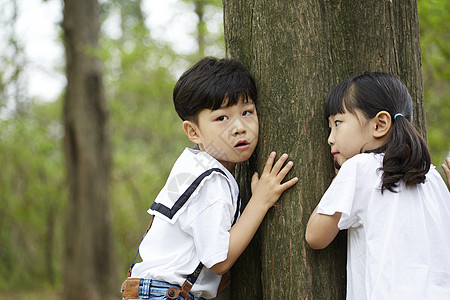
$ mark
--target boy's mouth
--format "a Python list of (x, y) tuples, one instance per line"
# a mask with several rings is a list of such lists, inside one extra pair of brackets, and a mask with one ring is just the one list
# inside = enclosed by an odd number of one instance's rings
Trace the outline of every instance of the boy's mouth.
[(244, 140), (240, 140), (235, 144), (234, 148), (240, 149), (244, 149), (248, 147), (250, 143), (248, 141)]

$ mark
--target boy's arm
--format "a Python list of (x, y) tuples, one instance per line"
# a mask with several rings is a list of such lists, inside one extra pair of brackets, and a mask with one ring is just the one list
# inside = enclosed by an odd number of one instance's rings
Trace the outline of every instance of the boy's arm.
[(328, 246), (333, 240), (336, 236), (339, 231), (338, 224), (341, 216), (341, 212), (337, 212), (333, 215), (326, 215), (317, 213), (317, 206), (311, 215), (306, 228), (305, 238), (310, 247), (314, 249), (322, 249)]
[(294, 185), (299, 179), (296, 177), (284, 183), (281, 182), (292, 167), (293, 163), (289, 162), (283, 167), (287, 159), (287, 154), (283, 154), (277, 162), (273, 165), (276, 153), (272, 152), (269, 157), (260, 178), (256, 172), (253, 176), (251, 185), (252, 189), (252, 196), (239, 219), (231, 229), (228, 254), (226, 260), (216, 264), (209, 269), (219, 275), (226, 273), (232, 266), (248, 245), (256, 232), (268, 210), (276, 203), (283, 192)]

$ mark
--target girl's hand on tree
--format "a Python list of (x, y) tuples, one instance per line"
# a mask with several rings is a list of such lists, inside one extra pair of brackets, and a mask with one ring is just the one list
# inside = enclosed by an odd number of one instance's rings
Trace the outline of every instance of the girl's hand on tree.
[(269, 156), (262, 173), (260, 177), (255, 173), (252, 178), (251, 186), (252, 192), (252, 198), (258, 199), (266, 205), (267, 210), (276, 203), (283, 192), (293, 186), (298, 180), (297, 176), (286, 182), (281, 183), (293, 166), (293, 162), (291, 161), (284, 165), (288, 157), (288, 154), (283, 154), (274, 165), (276, 153), (272, 152)]
[(450, 188), (450, 158), (446, 158), (446, 164), (448, 165), (442, 164), (442, 169), (443, 169), (447, 179), (447, 183), (449, 188)]

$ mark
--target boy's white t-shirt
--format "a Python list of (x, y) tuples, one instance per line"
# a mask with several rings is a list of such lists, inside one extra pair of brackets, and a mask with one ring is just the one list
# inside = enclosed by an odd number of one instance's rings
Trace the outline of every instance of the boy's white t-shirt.
[(359, 154), (345, 162), (334, 180), (320, 201), (317, 213), (331, 215), (340, 211), (342, 215), (338, 224), (339, 229), (348, 229), (347, 272), (347, 299), (364, 300), (400, 299), (417, 300), (430, 299), (437, 300), (450, 299), (450, 195), (448, 189), (433, 165), (428, 172), (425, 183), (409, 187), (401, 183), (395, 193), (386, 190), (381, 194), (381, 169), (384, 154)]
[(188, 275), (192, 273), (201, 261), (205, 267), (200, 274), (191, 291), (194, 295), (208, 299), (216, 296), (221, 277), (208, 269), (227, 258), (230, 237), (229, 232), (238, 209), (239, 193), (238, 186), (232, 174), (221, 164), (207, 153), (197, 150), (186, 148), (174, 165), (165, 185), (154, 201), (170, 207), (196, 178), (205, 171), (214, 168), (220, 169), (223, 173), (215, 172), (204, 178), (191, 196), (173, 217), (169, 218), (149, 208), (148, 213), (155, 215), (151, 228), (143, 240), (139, 248), (142, 261), (134, 266), (131, 277), (140, 278), (148, 278), (167, 282), (181, 286)]

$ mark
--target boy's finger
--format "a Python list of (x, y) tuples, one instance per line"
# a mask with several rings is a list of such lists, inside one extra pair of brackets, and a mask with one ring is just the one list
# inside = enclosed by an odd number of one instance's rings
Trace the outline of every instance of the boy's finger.
[(271, 152), (267, 160), (263, 170), (263, 173), (269, 173), (271, 171), (274, 159), (275, 159), (276, 154), (275, 152)]
[(289, 161), (281, 170), (277, 175), (277, 177), (279, 180), (281, 182), (292, 168), (293, 166), (293, 162), (291, 161)]
[(295, 177), (286, 182), (282, 184), (281, 185), (282, 190), (283, 192), (288, 189), (294, 185), (298, 182), (298, 177)]
[(255, 186), (259, 179), (259, 176), (257, 172), (255, 172), (252, 177), (251, 182), (251, 190), (253, 191)]
[(285, 152), (278, 160), (273, 167), (272, 170), (275, 174), (278, 174), (280, 171), (282, 167), (286, 161), (288, 157), (288, 156)]

